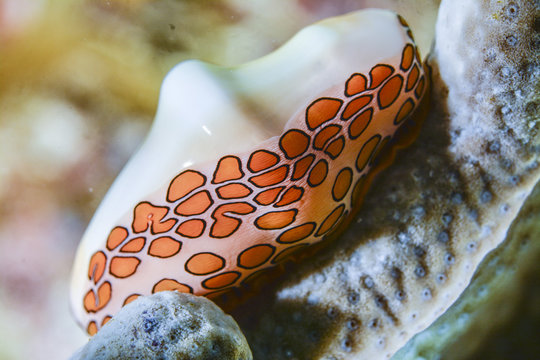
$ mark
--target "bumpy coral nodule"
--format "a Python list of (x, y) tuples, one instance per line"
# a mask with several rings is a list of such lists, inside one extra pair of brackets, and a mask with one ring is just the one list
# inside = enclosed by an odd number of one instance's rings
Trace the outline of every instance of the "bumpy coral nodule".
[(179, 359), (206, 360), (215, 359), (248, 360), (253, 358), (245, 338), (235, 321), (209, 300), (205, 298), (183, 293), (167, 291), (145, 297), (141, 297), (123, 308), (105, 327), (71, 358), (71, 360), (158, 359)]

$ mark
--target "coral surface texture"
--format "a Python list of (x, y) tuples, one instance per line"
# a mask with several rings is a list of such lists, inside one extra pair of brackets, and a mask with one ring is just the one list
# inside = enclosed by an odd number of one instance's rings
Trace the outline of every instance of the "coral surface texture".
[(252, 356), (246, 340), (235, 321), (209, 300), (205, 298), (182, 293), (165, 291), (146, 297), (141, 297), (127, 305), (96, 334), (71, 360), (93, 359), (98, 360), (128, 359), (213, 360), (223, 359), (240, 360), (250, 360)]

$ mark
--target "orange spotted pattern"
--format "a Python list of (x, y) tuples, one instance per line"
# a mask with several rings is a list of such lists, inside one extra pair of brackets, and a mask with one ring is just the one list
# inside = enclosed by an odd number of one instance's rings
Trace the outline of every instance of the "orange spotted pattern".
[(138, 203), (129, 218), (111, 230), (103, 248), (91, 255), (88, 268), (87, 291), (81, 301), (87, 315), (84, 324), (89, 334), (95, 334), (119, 308), (140, 296), (166, 290), (174, 290), (202, 295), (211, 295), (239, 285), (263, 270), (283, 261), (292, 253), (299, 252), (330, 234), (351, 211), (362, 183), (375, 157), (418, 105), (426, 86), (426, 74), (412, 39), (403, 49), (401, 59), (392, 64), (377, 64), (365, 73), (354, 73), (330, 89), (321, 89), (322, 96), (307, 104), (303, 113), (289, 120), (280, 137), (269, 140), (248, 153), (223, 156), (212, 164), (206, 164), (180, 172), (159, 194)]

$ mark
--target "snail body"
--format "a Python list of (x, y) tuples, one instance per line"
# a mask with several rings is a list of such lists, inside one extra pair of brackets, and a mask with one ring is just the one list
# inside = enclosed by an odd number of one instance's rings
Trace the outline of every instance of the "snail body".
[(418, 105), (426, 89), (426, 76), (409, 28), (403, 19), (394, 13), (380, 10), (366, 10), (327, 20), (304, 29), (280, 49), (261, 59), (234, 69), (222, 68), (196, 61), (185, 62), (173, 69), (164, 81), (154, 125), (144, 144), (119, 176), (96, 213), (81, 243), (75, 264), (72, 283), (72, 306), (79, 323), (93, 335), (124, 305), (141, 296), (165, 290), (175, 290), (206, 296), (240, 286), (261, 271), (279, 263), (290, 255), (322, 240), (335, 229), (352, 210), (362, 184), (376, 157)]

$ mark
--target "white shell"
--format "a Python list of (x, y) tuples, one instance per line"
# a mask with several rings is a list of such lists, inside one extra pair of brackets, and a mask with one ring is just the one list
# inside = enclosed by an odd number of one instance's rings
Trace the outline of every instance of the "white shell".
[[(128, 219), (139, 202), (167, 184), (184, 169), (215, 161), (224, 155), (244, 153), (283, 133), (287, 124), (302, 118), (307, 106), (323, 92), (335, 93), (351, 75), (357, 73), (367, 74), (378, 63), (400, 64), (404, 46), (412, 41), (395, 13), (382, 10), (365, 10), (320, 22), (301, 31), (285, 45), (268, 56), (236, 68), (224, 68), (197, 61), (187, 61), (178, 65), (168, 74), (163, 83), (155, 122), (145, 142), (119, 175), (95, 214), (80, 244), (73, 271), (71, 299), (76, 317), (86, 325), (87, 314), (82, 305), (82, 299), (88, 288), (88, 270), (91, 255), (104, 248), (109, 232), (123, 219)], [(113, 302), (117, 312), (124, 299), (117, 299)]]

